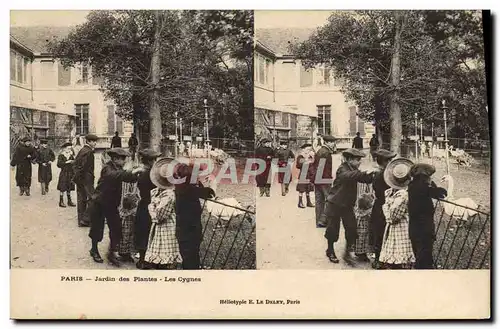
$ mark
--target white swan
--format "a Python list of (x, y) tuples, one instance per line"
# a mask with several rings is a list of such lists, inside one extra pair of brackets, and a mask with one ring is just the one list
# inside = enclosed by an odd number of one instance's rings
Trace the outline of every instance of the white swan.
[[(444, 199), (447, 201), (453, 202), (454, 204), (443, 202), (444, 209), (447, 215), (456, 219), (463, 222), (467, 222), (469, 218), (478, 215), (477, 211), (471, 210), (474, 209), (478, 210), (479, 206), (470, 198), (462, 198), (454, 200), (453, 197), (454, 186), (454, 182), (453, 178), (449, 175), (444, 175), (441, 180), (443, 182), (447, 182), (448, 186), (447, 192), (448, 196)], [(463, 205), (465, 207), (459, 207)]]

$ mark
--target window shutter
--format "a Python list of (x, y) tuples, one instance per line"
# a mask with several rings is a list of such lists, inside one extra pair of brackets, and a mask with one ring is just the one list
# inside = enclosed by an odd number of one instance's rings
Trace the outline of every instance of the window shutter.
[(114, 105), (108, 105), (107, 107), (108, 113), (107, 117), (108, 129), (108, 135), (114, 135), (115, 129), (114, 124), (115, 116), (115, 112)]
[(357, 117), (356, 111), (356, 107), (355, 106), (351, 106), (350, 108), (349, 106), (350, 116), (349, 122), (350, 124), (350, 133), (351, 135), (355, 135), (357, 131), (356, 119)]

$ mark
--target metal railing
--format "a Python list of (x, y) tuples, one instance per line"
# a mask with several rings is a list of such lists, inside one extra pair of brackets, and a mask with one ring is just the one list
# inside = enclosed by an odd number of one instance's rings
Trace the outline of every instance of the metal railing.
[(435, 201), (434, 217), (436, 228), (435, 234), (436, 238), (434, 245), (434, 264), (437, 269), (490, 269), (491, 235), (491, 218), (490, 213), (445, 200), (439, 199)]
[[(208, 199), (203, 201), (202, 230), (202, 238), (200, 252), (200, 258), (203, 269), (256, 269), (256, 251), (255, 212), (251, 207), (243, 208), (223, 203), (215, 199)], [(209, 211), (208, 207), (208, 203), (218, 204), (224, 206), (225, 211)]]

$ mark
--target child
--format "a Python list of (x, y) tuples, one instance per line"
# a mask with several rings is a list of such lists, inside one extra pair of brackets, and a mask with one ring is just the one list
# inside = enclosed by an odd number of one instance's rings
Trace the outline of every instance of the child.
[(145, 260), (151, 267), (155, 267), (161, 269), (176, 269), (182, 264), (182, 260), (176, 235), (176, 220), (175, 205), (176, 199), (171, 177), (168, 173), (168, 166), (172, 159), (170, 158), (160, 158), (153, 166), (151, 170), (151, 179), (156, 188), (151, 191), (151, 202), (148, 207), (152, 222), (149, 238), (148, 246), (145, 255)]
[(130, 262), (135, 262), (131, 255), (134, 249), (134, 232), (136, 213), (139, 202), (139, 194), (136, 183), (123, 183), (122, 192), (123, 190), (122, 203), (119, 209), (120, 216), (122, 220), (122, 235), (118, 249), (121, 261)]
[(369, 261), (367, 254), (368, 253), (372, 252), (372, 248), (370, 242), (369, 222), (374, 201), (374, 197), (370, 194), (364, 193), (360, 195), (358, 200), (358, 204), (355, 210), (355, 216), (357, 220), (357, 232), (358, 236), (356, 240), (354, 251), (358, 259), (365, 262)]
[(314, 203), (313, 205), (310, 198), (310, 192), (314, 191), (314, 169), (313, 165), (314, 159), (314, 152), (311, 144), (305, 144), (301, 146), (301, 151), (297, 158), (296, 167), (299, 171), (299, 179), (304, 179), (310, 181), (307, 183), (297, 183), (296, 190), (299, 194), (298, 208), (305, 208), (303, 201), (303, 194), (306, 194), (307, 207), (314, 207)]
[(385, 193), (385, 203), (382, 208), (386, 221), (386, 225), (380, 257), (380, 261), (386, 268), (393, 269), (408, 269), (415, 260), (408, 231), (409, 220), (408, 209), (408, 194), (406, 189), (410, 181), (410, 169), (413, 164), (410, 160), (403, 158), (397, 158), (390, 162), (387, 166), (384, 172), (384, 178), (386, 182), (390, 187)]
[(416, 164), (411, 169), (412, 180), (409, 185), (408, 196), (409, 194), (409, 234), (414, 254), (416, 258), (415, 269), (434, 269), (432, 252), (435, 238), (434, 213), (434, 207), (432, 198), (438, 199), (446, 197), (447, 193), (445, 189), (437, 187), (435, 183), (431, 181), (431, 177), (435, 172), (435, 167), (428, 164)]
[(48, 142), (45, 138), (40, 141), (40, 147), (38, 151), (36, 162), (39, 164), (38, 169), (38, 180), (41, 185), (41, 191), (42, 195), (48, 194), (49, 189), (49, 185), (52, 179), (52, 175), (51, 164), (55, 159), (55, 155), (53, 151), (47, 145)]
[(73, 172), (73, 166), (74, 156), (71, 143), (67, 142), (62, 145), (62, 150), (58, 157), (57, 163), (57, 167), (61, 169), (58, 181), (57, 188), (60, 192), (60, 196), (59, 207), (66, 207), (64, 200), (64, 193), (66, 193), (68, 201), (68, 206), (73, 207), (77, 206), (72, 202), (71, 195), (71, 191), (75, 191), (75, 185), (73, 181), (72, 181), (74, 173)]

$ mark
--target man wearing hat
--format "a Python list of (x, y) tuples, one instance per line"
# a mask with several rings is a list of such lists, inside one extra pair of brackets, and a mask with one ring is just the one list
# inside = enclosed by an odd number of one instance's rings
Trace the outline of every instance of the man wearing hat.
[(372, 265), (373, 268), (378, 269), (379, 267), (379, 260), (383, 239), (386, 221), (382, 208), (385, 202), (385, 191), (390, 188), (385, 181), (383, 173), (388, 164), (397, 154), (388, 150), (382, 149), (373, 152), (372, 155), (376, 160), (380, 170), (376, 173), (372, 184), (375, 195), (375, 200), (373, 205), (369, 227), (371, 245), (373, 246), (375, 254), (375, 260)]
[(41, 185), (41, 192), (44, 196), (49, 190), (49, 184), (52, 179), (52, 171), (51, 164), (55, 159), (55, 155), (53, 151), (48, 146), (48, 141), (45, 139), (40, 139), (40, 147), (37, 153), (36, 161), (38, 164), (38, 180)]
[(265, 167), (264, 171), (260, 174), (256, 176), (256, 183), (260, 190), (260, 196), (262, 197), (265, 193), (267, 197), (270, 197), (270, 189), (271, 185), (268, 181), (269, 176), (271, 169), (272, 159), (274, 155), (274, 151), (271, 147), (271, 142), (268, 138), (261, 139), (261, 145), (255, 152), (256, 158), (261, 159), (265, 161)]
[(408, 191), (409, 203), (408, 201), (409, 219), (409, 234), (414, 254), (416, 259), (415, 266), (416, 269), (433, 269), (434, 265), (432, 252), (435, 238), (434, 213), (434, 209), (433, 198), (438, 199), (446, 197), (447, 192), (444, 188), (440, 188), (431, 180), (431, 176), (435, 173), (435, 167), (431, 165), (423, 163), (418, 163), (411, 168), (410, 173), (412, 180), (409, 185)]
[(353, 148), (360, 150), (364, 149), (363, 148), (363, 140), (360, 136), (360, 132), (357, 132), (356, 135), (356, 137), (354, 137), (352, 147)]
[(91, 226), (89, 236), (92, 240), (92, 247), (89, 253), (95, 262), (102, 263), (103, 261), (99, 253), (98, 247), (98, 243), (102, 241), (104, 230), (104, 220), (106, 220), (109, 229), (110, 239), (110, 248), (107, 257), (111, 264), (115, 266), (119, 266), (118, 246), (120, 242), (122, 234), (121, 220), (118, 209), (121, 201), (122, 193), (122, 182), (136, 182), (140, 173), (146, 171), (142, 166), (129, 171), (123, 169), (126, 159), (130, 155), (127, 150), (120, 148), (113, 148), (107, 151), (111, 159), (103, 168), (89, 207), (89, 214), (91, 222)]
[(94, 150), (97, 143), (98, 137), (92, 134), (89, 134), (85, 136), (86, 143), (78, 153), (74, 161), (74, 176), (73, 181), (75, 182), (77, 189), (77, 202), (78, 226), (82, 227), (86, 227), (90, 225), (90, 220), (87, 211), (87, 205), (94, 192), (94, 183), (95, 179), (94, 170), (95, 161), (94, 154)]
[(276, 155), (278, 159), (278, 167), (283, 168), (289, 167), (288, 168), (290, 175), (286, 181), (285, 178), (285, 172), (278, 173), (278, 182), (281, 184), (282, 196), (284, 196), (288, 193), (289, 189), (289, 185), (291, 180), (291, 168), (288, 164), (289, 159), (294, 160), (295, 157), (292, 151), (288, 147), (288, 142), (285, 140), (280, 140), (280, 149), (276, 150)]
[(334, 248), (334, 243), (338, 241), (340, 228), (340, 220), (342, 220), (345, 232), (346, 240), (346, 249), (344, 255), (344, 259), (347, 263), (351, 262), (351, 258), (349, 251), (356, 241), (357, 235), (357, 225), (354, 213), (354, 207), (357, 196), (357, 183), (372, 183), (375, 173), (361, 172), (359, 168), (361, 160), (366, 155), (359, 150), (351, 148), (346, 150), (342, 153), (345, 160), (339, 167), (336, 172), (336, 176), (332, 186), (328, 194), (325, 209), (325, 215), (327, 219), (327, 228), (325, 232), (325, 237), (328, 241), (328, 246), (326, 252), (327, 257), (334, 263), (338, 263)]
[[(336, 151), (335, 138), (331, 136), (323, 136), (324, 145), (316, 152), (313, 165), (312, 166), (314, 170), (314, 177), (313, 177), (315, 196), (315, 201), (316, 227), (326, 227), (326, 219), (324, 213), (325, 204), (328, 193), (332, 183), (325, 183), (320, 180), (332, 180), (333, 169), (332, 156)], [(321, 170), (322, 165), (323, 169)]]
[(134, 232), (134, 242), (136, 250), (139, 252), (139, 260), (135, 266), (139, 269), (143, 269), (146, 267), (144, 259), (147, 250), (148, 240), (152, 222), (148, 209), (148, 207), (151, 202), (151, 191), (156, 187), (153, 183), (150, 176), (151, 169), (156, 160), (162, 153), (157, 152), (152, 149), (139, 150), (140, 163), (141, 162), (145, 170), (144, 172), (140, 173), (136, 184), (140, 194), (140, 200), (137, 208)]
[(30, 196), (30, 190), (32, 175), (32, 164), (36, 158), (36, 151), (31, 145), (31, 140), (27, 137), (23, 137), (19, 142), (14, 152), (10, 165), (16, 168), (16, 183), (20, 190), (20, 195), (26, 194), (26, 196)]

